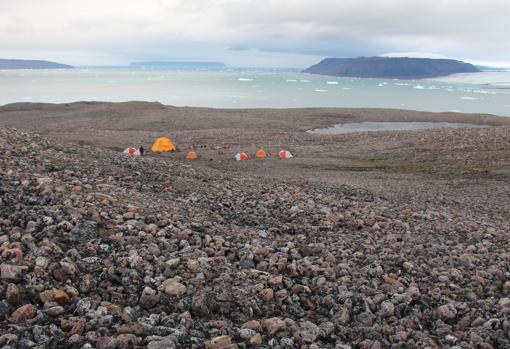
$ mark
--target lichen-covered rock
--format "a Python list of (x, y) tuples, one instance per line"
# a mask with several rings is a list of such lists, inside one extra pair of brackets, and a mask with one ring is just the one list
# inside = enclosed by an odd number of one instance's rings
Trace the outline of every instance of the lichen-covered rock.
[(83, 242), (90, 242), (97, 238), (97, 223), (93, 221), (85, 221), (78, 224), (70, 231), (70, 239), (74, 241)]

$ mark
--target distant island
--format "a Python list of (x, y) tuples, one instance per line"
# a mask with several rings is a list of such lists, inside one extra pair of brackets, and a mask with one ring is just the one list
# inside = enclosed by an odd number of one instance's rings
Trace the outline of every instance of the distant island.
[(358, 58), (327, 58), (303, 71), (307, 73), (343, 77), (377, 78), (418, 79), (445, 76), (457, 73), (465, 73), (480, 72), (478, 68), (471, 64), (456, 60), (448, 59), (415, 58), (399, 57), (360, 57)]
[(185, 61), (150, 61), (148, 62), (134, 62), (130, 64), (131, 67), (149, 69), (183, 69), (187, 70), (192, 69), (223, 69), (227, 66), (221, 62), (211, 62), (205, 61), (201, 62)]
[(49, 61), (39, 60), (31, 60), (9, 59), (0, 59), (0, 70), (23, 69), (69, 69), (73, 68), (72, 66)]

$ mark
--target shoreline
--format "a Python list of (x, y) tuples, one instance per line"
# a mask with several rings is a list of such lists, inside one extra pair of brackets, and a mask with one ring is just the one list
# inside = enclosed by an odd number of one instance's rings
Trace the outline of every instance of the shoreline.
[[(121, 100), (117, 101), (87, 100), (82, 100), (80, 101), (58, 102), (33, 102), (29, 101), (11, 102), (4, 104), (0, 104), (0, 108), (4, 108), (8, 109), (12, 106), (21, 105), (52, 105), (56, 106), (61, 105), (88, 104), (113, 104), (136, 103), (140, 103), (159, 104), (163, 106), (177, 108), (189, 108), (204, 109), (227, 110), (231, 111), (242, 110), (314, 110), (318, 109), (331, 110), (336, 110), (340, 111), (345, 110), (357, 110), (361, 111), (366, 110), (377, 110), (418, 113), (439, 114), (457, 114), (465, 116), (468, 115), (477, 116), (488, 116), (500, 118), (510, 118), (510, 111), (508, 115), (485, 112), (465, 112), (453, 110), (433, 111), (398, 107), (391, 108), (387, 107), (368, 107), (346, 106), (333, 107), (315, 106), (279, 107), (246, 107), (230, 106), (219, 107), (203, 105), (205, 106), (197, 106), (165, 104), (159, 101), (147, 100)], [(510, 90), (510, 87), (497, 88), (497, 89)]]

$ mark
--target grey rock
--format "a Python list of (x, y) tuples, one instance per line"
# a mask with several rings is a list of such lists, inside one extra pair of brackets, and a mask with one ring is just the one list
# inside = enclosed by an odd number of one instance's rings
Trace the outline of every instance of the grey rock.
[(70, 240), (78, 242), (89, 242), (97, 239), (97, 223), (93, 221), (86, 221), (77, 224), (70, 232)]

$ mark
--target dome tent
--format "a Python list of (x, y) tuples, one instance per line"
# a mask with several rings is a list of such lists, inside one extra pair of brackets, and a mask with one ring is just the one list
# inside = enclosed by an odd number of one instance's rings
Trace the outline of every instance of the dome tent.
[(281, 159), (288, 159), (293, 158), (293, 156), (289, 151), (285, 150), (281, 150), (278, 154)]
[(186, 158), (189, 160), (196, 160), (198, 156), (196, 152), (193, 150), (191, 150), (191, 151), (187, 153)]
[(247, 154), (243, 152), (244, 153), (239, 153), (233, 156), (232, 158), (237, 161), (247, 160), (248, 159), (248, 155)]
[(160, 137), (155, 140), (155, 141), (151, 148), (153, 152), (158, 152), (173, 151), (177, 150), (172, 140), (166, 137)]
[(128, 147), (121, 153), (131, 155), (138, 156), (142, 155), (139, 149), (132, 147)]
[(265, 150), (261, 148), (261, 149), (258, 150), (255, 156), (258, 158), (266, 158), (267, 154)]

